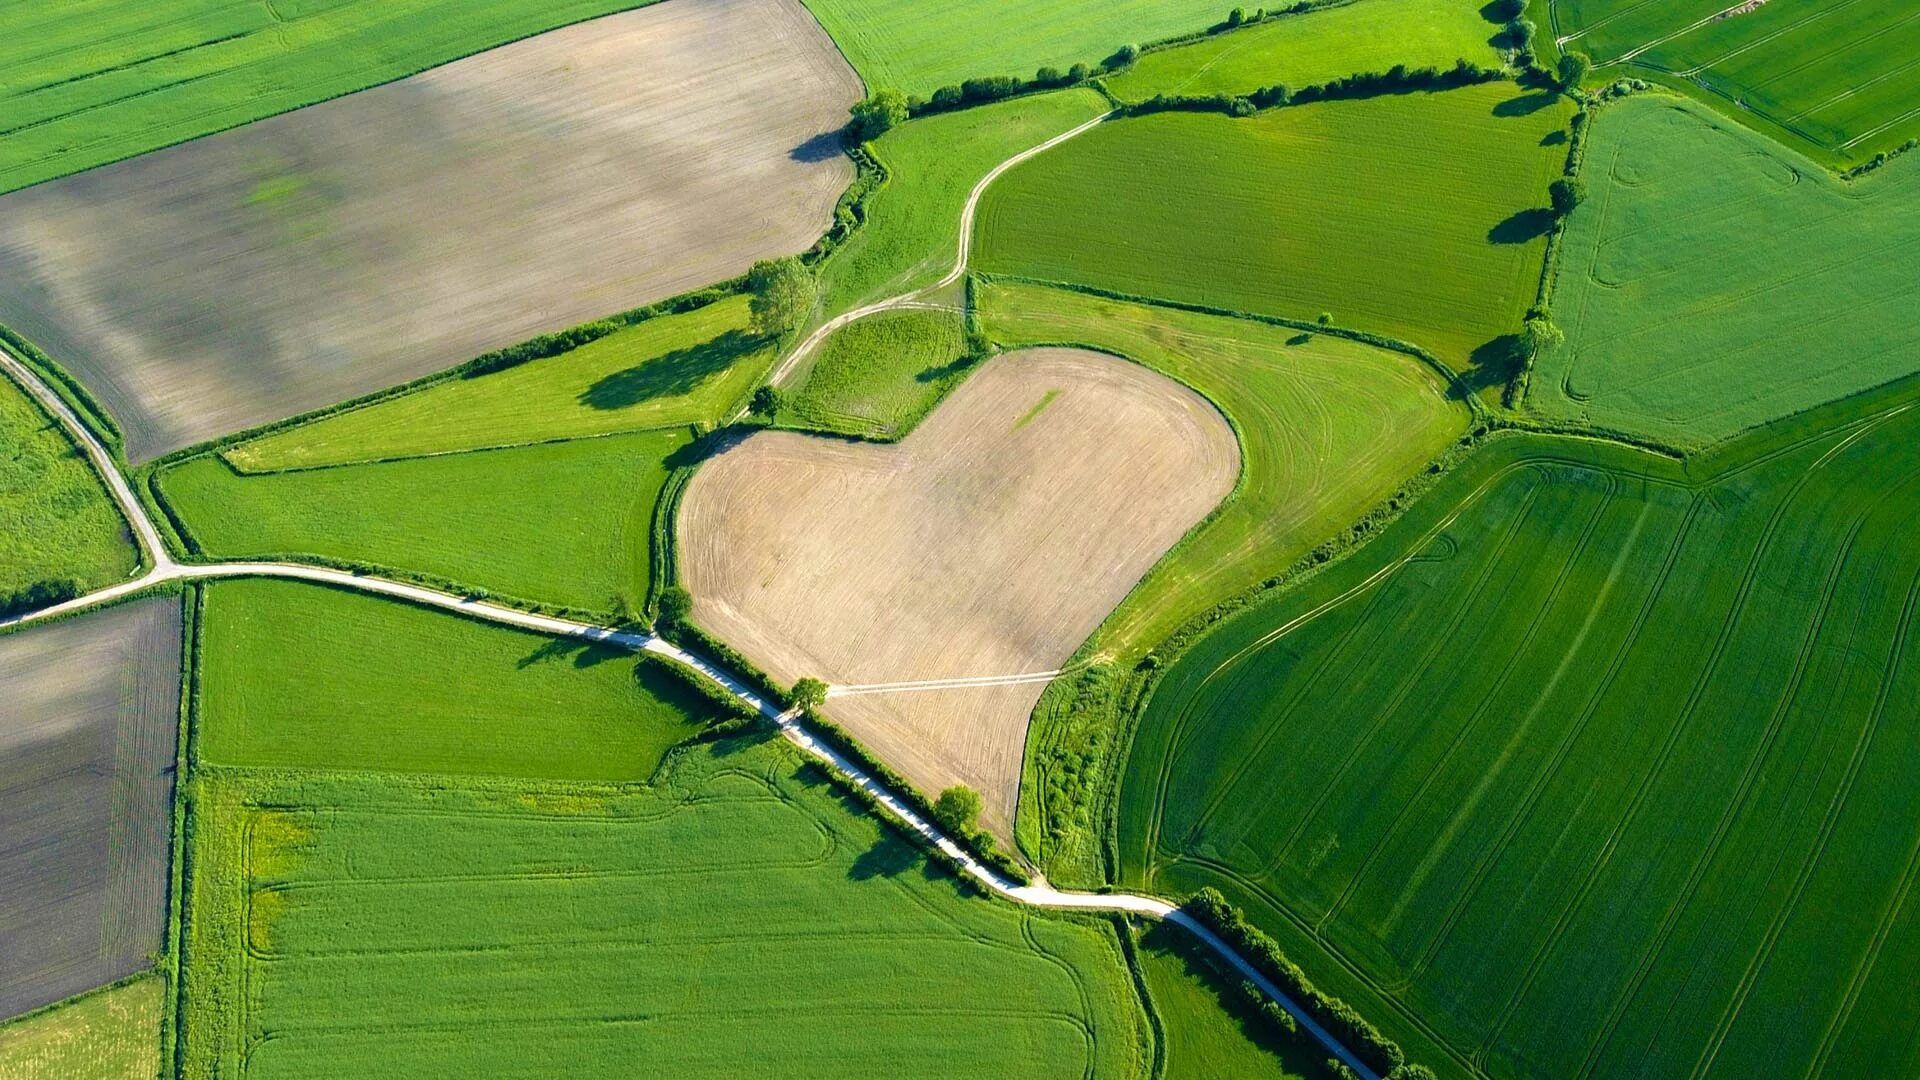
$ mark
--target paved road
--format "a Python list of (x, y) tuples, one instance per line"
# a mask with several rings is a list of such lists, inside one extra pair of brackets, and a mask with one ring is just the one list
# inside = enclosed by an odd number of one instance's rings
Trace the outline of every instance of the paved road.
[[(1171, 922), (1191, 932), (1282, 1007), (1308, 1033), (1364, 1080), (1377, 1080), (1379, 1076), (1217, 935), (1166, 901), (1144, 895), (1069, 893), (1042, 884), (1016, 885), (981, 862), (855, 764), (808, 732), (795, 711), (782, 709), (712, 662), (650, 633), (627, 631), (532, 613), (413, 584), (323, 567), (280, 562), (179, 563), (167, 550), (159, 532), (109, 452), (57, 394), (16, 357), (0, 347), (0, 367), (49, 408), (95, 464), (141, 546), (148, 571), (131, 580), (46, 609), (0, 621), (0, 630), (101, 606), (138, 591), (176, 581), (255, 577), (295, 579), (346, 587), (552, 635), (613, 644), (670, 658), (700, 673), (775, 724), (784, 737), (872, 796), (888, 815), (938, 849), (978, 883), (1003, 898), (1036, 907), (1131, 914)], [(963, 219), (961, 258), (948, 282), (962, 273), (966, 254), (965, 229), (980, 191), (1004, 169), (1099, 122), (1094, 120), (1004, 163), (977, 184)]]

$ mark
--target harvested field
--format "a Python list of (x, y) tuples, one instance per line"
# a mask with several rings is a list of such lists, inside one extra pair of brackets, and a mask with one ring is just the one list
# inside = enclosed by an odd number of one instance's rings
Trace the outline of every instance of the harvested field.
[(142, 970), (161, 947), (168, 881), (170, 822), (179, 707), (181, 615), (177, 598), (145, 599), (0, 639), (0, 834), (0, 1017), (47, 1005)]
[(150, 975), (111, 989), (88, 995), (0, 1028), (0, 1078), (7, 1080), (154, 1080), (161, 1070), (161, 1020), (167, 999), (165, 979)]
[(823, 230), (852, 170), (832, 138), (860, 84), (797, 0), (679, 0), (568, 27), (364, 92), (0, 198), (0, 317), (71, 368), (122, 422), (129, 459), (138, 462), (212, 437), (316, 408), (443, 368), (486, 350), (735, 275), (756, 258), (802, 250)]
[[(814, 675), (837, 685), (1023, 674), (1058, 667), (1173, 543), (1232, 490), (1241, 464), (1232, 429), (1206, 399), (1145, 368), (1082, 349), (1035, 349), (989, 360), (903, 442), (884, 447), (777, 432), (757, 434), (701, 467), (684, 496), (679, 519), (684, 581), (696, 597), (695, 618), (782, 680)], [(987, 825), (1005, 834), (1011, 826), (1027, 718), (1042, 683), (987, 688), (836, 697), (829, 712), (914, 782), (932, 791), (962, 781), (982, 791)]]

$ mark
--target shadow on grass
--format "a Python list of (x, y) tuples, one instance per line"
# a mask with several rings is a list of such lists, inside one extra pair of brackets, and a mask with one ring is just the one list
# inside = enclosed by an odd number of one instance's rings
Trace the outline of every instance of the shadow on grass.
[(1185, 976), (1217, 999), (1222, 1011), (1235, 1022), (1247, 1040), (1276, 1059), (1273, 1073), (1313, 1076), (1327, 1075), (1316, 1067), (1320, 1055), (1308, 1036), (1286, 1032), (1271, 1018), (1259, 1012), (1239, 985), (1239, 976), (1229, 976), (1210, 953), (1188, 933), (1157, 921), (1146, 928), (1138, 940), (1141, 953), (1178, 961)]
[(601, 378), (579, 394), (578, 400), (583, 404), (602, 410), (622, 409), (651, 399), (687, 394), (763, 343), (761, 338), (736, 329), (726, 332), (708, 342), (670, 352)]
[(1542, 208), (1533, 208), (1518, 211), (1489, 230), (1487, 237), (1491, 243), (1502, 245), (1516, 245), (1528, 243), (1545, 236), (1550, 232), (1555, 222), (1553, 211)]
[(1568, 131), (1557, 129), (1544, 134), (1538, 144), (1542, 146), (1558, 146), (1567, 144), (1569, 140)]
[(736, 446), (761, 428), (752, 425), (740, 424), (717, 429), (706, 433), (673, 450), (662, 459), (664, 465), (670, 469), (695, 466)]
[(553, 662), (572, 656), (575, 668), (586, 669), (613, 660), (633, 657), (633, 653), (622, 646), (570, 637), (550, 639), (516, 663), (517, 668), (523, 670), (537, 664)]
[(847, 875), (850, 880), (863, 881), (880, 877), (895, 878), (907, 872), (924, 859), (922, 853), (894, 835), (889, 831), (884, 832), (873, 846), (858, 856), (849, 867)]
[(1449, 396), (1458, 399), (1495, 387), (1504, 386), (1518, 374), (1521, 364), (1519, 353), (1520, 337), (1516, 334), (1505, 334), (1489, 341), (1474, 349), (1470, 357), (1470, 365), (1449, 389)]
[(1550, 106), (1557, 100), (1558, 95), (1546, 92), (1527, 93), (1499, 102), (1493, 107), (1492, 112), (1494, 116), (1507, 118), (1527, 116)]
[(1310, 343), (1313, 337), (1311, 333), (1305, 332), (1300, 332), (1290, 337), (1286, 340), (1285, 344), (1289, 346), (1302, 346)]
[(923, 369), (915, 375), (916, 382), (924, 384), (934, 383), (958, 376), (969, 370), (978, 362), (978, 358), (971, 355), (963, 355), (948, 362)]

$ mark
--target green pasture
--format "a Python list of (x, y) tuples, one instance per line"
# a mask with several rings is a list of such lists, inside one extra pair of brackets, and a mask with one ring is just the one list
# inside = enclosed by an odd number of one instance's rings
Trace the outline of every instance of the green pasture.
[(161, 1023), (166, 1001), (166, 982), (159, 977), (146, 977), (106, 990), (89, 994), (0, 1026), (0, 1076), (10, 1080), (154, 1080), (161, 1070)]
[(1851, 184), (1834, 180), (1826, 171), (1691, 103), (1664, 96), (1638, 96), (1605, 107), (1593, 123), (1582, 172), (1592, 193), (1569, 221), (1552, 305), (1567, 338), (1565, 346), (1540, 358), (1530, 382), (1529, 407), (1555, 419), (1573, 419), (1681, 445), (1701, 445), (1920, 369), (1920, 324), (1913, 317), (1920, 264), (1920, 161), (1902, 160)]
[(1041, 65), (1065, 71), (1075, 63), (1097, 64), (1121, 47), (1204, 29), (1224, 19), (1226, 11), (1217, 0), (1116, 0), (1092, 6), (1080, 0), (962, 0), (933, 6), (918, 0), (809, 0), (808, 6), (870, 89), (891, 88), (926, 98), (936, 89), (974, 77), (1004, 75), (1031, 77)]
[(975, 261), (982, 270), (1305, 320), (1327, 313), (1335, 323), (1422, 345), (1460, 369), (1483, 364), (1487, 384), (1504, 382), (1510, 342), (1535, 294), (1548, 223), (1547, 186), (1563, 170), (1567, 100), (1496, 82), (1438, 93), (1424, 92), (1281, 108), (1242, 120), (1218, 114), (1160, 113), (1107, 124), (1007, 172), (982, 200)]
[(202, 455), (165, 467), (159, 474), (160, 490), (207, 557), (219, 559), (316, 558), (434, 576), (519, 599), (609, 613), (642, 607), (651, 575), (652, 517), (671, 461), (690, 444), (686, 432), (652, 431), (518, 447), (272, 473), (241, 474), (216, 455)]
[(1920, 388), (1909, 384), (1766, 428), (1686, 464), (1593, 440), (1535, 435), (1497, 436), (1374, 542), (1331, 570), (1227, 622), (1168, 668), (1144, 709), (1118, 801), (1121, 881), (1169, 896), (1214, 884), (1278, 938), (1315, 978), (1402, 1041), (1411, 1059), (1492, 1076), (1905, 1075), (1920, 1069), (1920, 1011), (1910, 975), (1920, 956), (1920, 820), (1912, 812), (1920, 697), (1920, 543), (1910, 524), (1920, 505)]
[(181, 0), (158, 4), (126, 0), (6, 0), (1, 6), (0, 70), (8, 74), (0, 93), (0, 192), (14, 190), (399, 78), (457, 58), (584, 19), (642, 5), (631, 0), (562, 0), (534, 5), (521, 0)]
[(1920, 15), (1907, 0), (1841, 0), (1835, 3), (1776, 0), (1736, 12), (1717, 0), (1685, 0), (1656, 4), (1630, 0), (1546, 0), (1546, 32), (1566, 39), (1563, 48), (1586, 51), (1596, 62), (1595, 79), (1622, 75), (1652, 77), (1716, 105), (1726, 114), (1835, 164), (1853, 164), (1920, 135), (1920, 66), (1911, 62), (1920, 46)]
[(1208, 95), (1219, 93), (1240, 95), (1280, 83), (1296, 88), (1358, 73), (1386, 71), (1395, 66), (1451, 68), (1458, 58), (1495, 68), (1503, 59), (1490, 42), (1500, 28), (1485, 21), (1474, 4), (1453, 0), (1356, 0), (1350, 3), (1308, 13), (1277, 17), (1234, 32), (1213, 36), (1192, 44), (1145, 54), (1135, 65), (1105, 80), (1110, 90), (1124, 101), (1141, 101), (1159, 94)]
[(340, 776), (281, 779), (208, 770), (196, 799), (183, 1033), (185, 1074), (243, 1077), (481, 1075), (500, 1077), (951, 1076), (959, 1061), (969, 1075), (1147, 1076), (1152, 1036), (1111, 922), (1058, 918), (977, 897), (836, 788), (787, 744), (761, 736), (688, 746), (649, 787), (607, 787)]
[(138, 558), (126, 526), (89, 460), (63, 429), (11, 380), (0, 374), (0, 524), (0, 597), (42, 580), (70, 578), (84, 591), (119, 583), (135, 568)]
[(886, 312), (847, 324), (832, 334), (819, 348), (804, 381), (793, 394), (779, 420), (782, 425), (869, 438), (896, 439), (905, 435), (972, 369), (959, 312), (908, 309)]
[(968, 193), (981, 177), (1002, 161), (1107, 111), (1104, 99), (1090, 89), (1072, 89), (925, 117), (896, 127), (871, 144), (874, 152), (887, 168), (888, 180), (868, 200), (866, 222), (824, 263), (820, 271), (825, 315), (832, 316), (862, 303), (929, 285), (951, 269), (957, 253), (959, 218)]
[(726, 419), (773, 362), (775, 345), (750, 333), (746, 297), (732, 297), (688, 313), (656, 317), (570, 351), (484, 375), (452, 378), (422, 389), (263, 436), (222, 451), (241, 471), (254, 472), (389, 459), (702, 423), (714, 425)]
[(318, 585), (270, 579), (241, 579), (210, 584), (205, 591), (199, 673), (198, 746), (202, 760), (218, 765), (500, 775), (577, 780), (644, 780), (654, 772), (668, 749), (693, 735), (714, 713), (682, 683), (616, 646), (598, 646), (475, 621), (454, 614)]

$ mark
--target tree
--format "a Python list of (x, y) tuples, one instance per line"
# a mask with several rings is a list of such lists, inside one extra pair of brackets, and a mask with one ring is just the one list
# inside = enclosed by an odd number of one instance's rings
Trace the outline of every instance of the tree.
[(683, 625), (690, 615), (693, 603), (693, 599), (689, 591), (683, 587), (673, 586), (662, 591), (658, 600), (658, 616), (657, 623), (663, 630)]
[(1138, 58), (1140, 50), (1136, 45), (1129, 44), (1121, 47), (1106, 60), (1105, 65), (1109, 70), (1117, 71), (1132, 65)]
[(1570, 214), (1586, 197), (1586, 190), (1583, 182), (1577, 177), (1563, 177), (1552, 182), (1549, 187), (1549, 195), (1552, 207), (1556, 215), (1563, 218)]
[(876, 138), (909, 118), (908, 100), (898, 90), (883, 88), (850, 107), (851, 120), (849, 126), (855, 139), (863, 142)]
[(1533, 361), (1543, 353), (1564, 343), (1565, 335), (1552, 320), (1550, 314), (1542, 309), (1534, 309), (1525, 321), (1520, 339), (1520, 350), (1524, 361)]
[(1236, 28), (1242, 25), (1246, 22), (1246, 17), (1244, 9), (1240, 7), (1234, 7), (1228, 14), (1226, 25), (1230, 28)]
[(778, 335), (796, 326), (812, 307), (815, 299), (815, 283), (811, 274), (795, 255), (782, 258), (757, 262), (748, 271), (749, 311), (755, 330), (764, 335)]
[(956, 785), (943, 790), (934, 804), (934, 815), (937, 823), (945, 830), (950, 833), (966, 836), (973, 832), (982, 806), (981, 797), (977, 791), (965, 785)]
[(1058, 69), (1050, 66), (1043, 66), (1037, 70), (1033, 81), (1039, 85), (1048, 86), (1058, 85), (1064, 82), (1064, 78)]
[(795, 683), (789, 696), (793, 706), (805, 711), (811, 712), (823, 705), (827, 698), (828, 684), (818, 678), (804, 677)]
[(1317, 320), (1318, 324), (1323, 327), (1332, 325), (1333, 318), (1330, 312), (1323, 311), (1318, 314)]
[(1569, 50), (1561, 55), (1557, 67), (1560, 83), (1563, 88), (1570, 90), (1578, 86), (1588, 73), (1592, 65), (1591, 58), (1582, 52)]
[(1508, 43), (1511, 48), (1518, 50), (1529, 50), (1536, 31), (1535, 23), (1521, 17), (1507, 23), (1505, 29)]
[(765, 418), (770, 421), (775, 420), (784, 403), (784, 396), (776, 387), (766, 383), (755, 390), (749, 401), (749, 412), (753, 415)]
[(1503, 23), (1518, 19), (1525, 11), (1528, 0), (1493, 0), (1483, 12), (1490, 21)]

